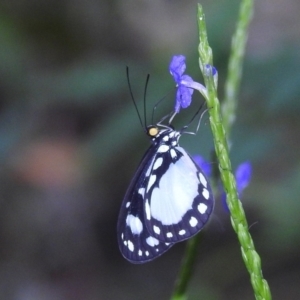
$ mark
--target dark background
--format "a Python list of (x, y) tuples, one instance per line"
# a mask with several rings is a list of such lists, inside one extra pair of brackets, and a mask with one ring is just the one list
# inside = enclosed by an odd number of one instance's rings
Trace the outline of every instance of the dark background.
[[(156, 261), (143, 265), (132, 265), (122, 258), (117, 247), (116, 226), (118, 211), (127, 186), (149, 142), (141, 128), (129, 95), (124, 67), (129, 66), (135, 97), (141, 110), (146, 74), (151, 73), (147, 99), (149, 120), (152, 106), (167, 93), (167, 101), (156, 110), (155, 120), (159, 120), (174, 104), (174, 84), (168, 72), (168, 64), (173, 54), (187, 55), (188, 72), (196, 81), (202, 81), (198, 68), (197, 49), (196, 1), (143, 0), (137, 1), (79, 0), (1, 0), (0, 5), (0, 295), (0, 299), (29, 300), (166, 299), (170, 296), (184, 250), (184, 243), (178, 244)], [(231, 155), (234, 169), (243, 161), (250, 160), (253, 167), (253, 178), (242, 199), (256, 247), (261, 256), (264, 275), (268, 280), (275, 299), (299, 299), (300, 245), (300, 161), (299, 157), (300, 65), (300, 2), (296, 0), (256, 1), (254, 18), (250, 29), (237, 117), (231, 137)], [(246, 268), (243, 264), (237, 239), (231, 227), (229, 217), (217, 198), (215, 212), (211, 222), (203, 232), (195, 273), (189, 289), (190, 299), (254, 299)], [(214, 54), (214, 64), (219, 72), (219, 90), (221, 101), (231, 38), (237, 16), (239, 1), (207, 1), (202, 1), (206, 14), (209, 38)], [(180, 143), (192, 154), (201, 154), (209, 159), (213, 144), (206, 114), (197, 136), (183, 136)], [(189, 108), (173, 124), (179, 128), (193, 116), (193, 108)], [(197, 95), (194, 100), (197, 105), (202, 97)]]

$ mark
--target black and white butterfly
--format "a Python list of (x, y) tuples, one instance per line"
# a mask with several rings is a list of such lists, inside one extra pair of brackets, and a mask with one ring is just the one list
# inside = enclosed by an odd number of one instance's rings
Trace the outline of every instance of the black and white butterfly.
[(169, 249), (173, 244), (187, 239), (199, 232), (208, 221), (213, 209), (214, 202), (211, 188), (205, 175), (191, 157), (177, 142), (183, 132), (176, 131), (171, 127), (157, 125), (148, 127), (147, 132), (152, 139), (152, 144), (144, 156), (125, 195), (121, 208), (118, 221), (118, 241), (120, 250), (123, 256), (132, 263), (144, 263), (152, 260), (159, 256)]
[[(199, 232), (208, 221), (213, 209), (214, 201), (211, 188), (205, 175), (189, 154), (178, 144), (180, 136), (185, 133), (186, 125), (181, 131), (175, 131), (170, 125), (166, 126), (159, 123), (155, 126), (148, 126), (145, 130), (152, 140), (152, 144), (144, 156), (132, 180), (123, 200), (119, 215), (117, 228), (118, 242), (121, 253), (127, 260), (133, 263), (144, 263), (152, 260), (160, 256), (176, 243), (187, 239)], [(127, 68), (127, 75), (131, 96), (139, 117), (142, 126), (144, 127), (132, 94)], [(146, 125), (145, 97), (149, 75), (147, 78), (144, 96), (144, 115)]]

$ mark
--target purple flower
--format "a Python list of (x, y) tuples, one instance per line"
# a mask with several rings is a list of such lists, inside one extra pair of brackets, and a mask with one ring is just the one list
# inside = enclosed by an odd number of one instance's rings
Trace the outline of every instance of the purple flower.
[[(249, 184), (251, 180), (252, 174), (252, 167), (250, 163), (251, 162), (246, 161), (246, 162), (240, 164), (237, 168), (235, 172), (235, 177), (237, 186), (237, 190), (239, 198), (241, 197), (243, 191)], [(196, 163), (203, 171), (207, 177), (211, 177), (212, 171), (212, 165), (203, 158), (202, 156), (198, 155), (194, 155), (193, 158)], [(224, 208), (226, 212), (230, 212), (226, 202), (226, 195), (222, 187), (221, 189), (221, 201)]]
[[(199, 83), (194, 81), (189, 75), (185, 75), (184, 73), (186, 69), (185, 56), (181, 55), (176, 55), (172, 57), (169, 67), (169, 70), (175, 81), (177, 88), (175, 106), (175, 113), (179, 112), (181, 108), (187, 108), (191, 104), (193, 92), (194, 90), (198, 90), (207, 100), (207, 89), (203, 85)], [(212, 66), (207, 64), (204, 70), (208, 75), (212, 74), (214, 81), (216, 87), (217, 87), (218, 75), (216, 68)]]
[(176, 83), (177, 89), (176, 96), (175, 111), (177, 114), (180, 110), (180, 108), (187, 108), (190, 104), (192, 99), (192, 95), (194, 91), (192, 88), (186, 86), (186, 83), (192, 83), (193, 79), (188, 75), (184, 75), (186, 68), (185, 60), (186, 60), (185, 56), (181, 55), (175, 55), (172, 59), (169, 66), (169, 70), (174, 79)]
[(212, 168), (210, 163), (205, 160), (202, 156), (198, 155), (194, 155), (193, 158), (196, 163), (201, 169), (207, 177), (210, 177), (212, 173)]
[[(252, 167), (250, 163), (246, 161), (238, 166), (235, 172), (235, 176), (237, 188), (237, 190), (239, 198), (241, 197), (243, 191), (249, 184), (251, 180), (252, 174)], [(229, 210), (226, 201), (226, 195), (224, 191), (223, 190), (222, 196), (221, 196), (224, 209), (229, 212)]]
[(236, 170), (235, 175), (236, 180), (237, 184), (237, 189), (240, 197), (243, 191), (249, 184), (251, 179), (252, 173), (252, 167), (250, 163), (251, 162), (245, 162), (241, 164), (240, 164)]

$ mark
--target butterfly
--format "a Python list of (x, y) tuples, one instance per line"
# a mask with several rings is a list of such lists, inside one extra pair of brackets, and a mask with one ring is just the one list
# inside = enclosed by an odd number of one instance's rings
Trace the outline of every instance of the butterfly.
[(214, 200), (211, 188), (205, 175), (189, 154), (179, 145), (179, 139), (185, 130), (176, 131), (173, 127), (159, 124), (155, 126), (147, 126), (146, 131), (151, 139), (152, 143), (142, 160), (128, 188), (122, 203), (118, 219), (117, 231), (119, 248), (124, 258), (133, 263), (139, 264), (151, 261), (161, 255), (176, 243), (188, 239), (198, 233), (208, 221), (213, 210)]

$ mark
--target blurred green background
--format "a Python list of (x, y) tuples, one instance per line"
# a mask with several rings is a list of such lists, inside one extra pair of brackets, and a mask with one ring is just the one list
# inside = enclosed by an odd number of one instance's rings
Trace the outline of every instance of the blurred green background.
[[(133, 90), (141, 110), (146, 74), (151, 73), (147, 99), (148, 119), (155, 103), (167, 94), (167, 101), (155, 111), (155, 120), (159, 120), (174, 104), (174, 85), (167, 66), (173, 54), (187, 55), (188, 72), (196, 80), (201, 81), (197, 60), (196, 1), (141, 0), (117, 1), (102, 0), (70, 1), (1, 0), (0, 5), (0, 277), (0, 299), (27, 300), (166, 299), (170, 296), (184, 250), (184, 243), (178, 244), (159, 259), (144, 265), (131, 265), (121, 257), (117, 244), (116, 229), (117, 217), (123, 196), (138, 164), (149, 143), (141, 128), (129, 95), (125, 67), (129, 65)], [(243, 161), (250, 160), (253, 166), (253, 179), (242, 199), (257, 249), (261, 256), (264, 275), (269, 282), (274, 299), (300, 299), (300, 231), (300, 147), (299, 131), (300, 119), (300, 50), (300, 2), (296, 0), (256, 1), (255, 13), (249, 36), (237, 118), (231, 137), (231, 155), (234, 168)], [(194, 277), (189, 288), (190, 299), (253, 299), (249, 278), (241, 258), (239, 245), (230, 225), (229, 217), (218, 200), (211, 223), (204, 230)], [(219, 89), (221, 101), (231, 39), (238, 11), (238, 0), (214, 1), (204, 0), (203, 4), (208, 24), (209, 39), (214, 52), (214, 64), (219, 72)], [(213, 144), (206, 114), (197, 136), (183, 136), (180, 143), (192, 154), (201, 154), (209, 159)], [(193, 107), (174, 120), (174, 125), (179, 128), (193, 116)], [(197, 107), (202, 99), (197, 95), (194, 100)]]

